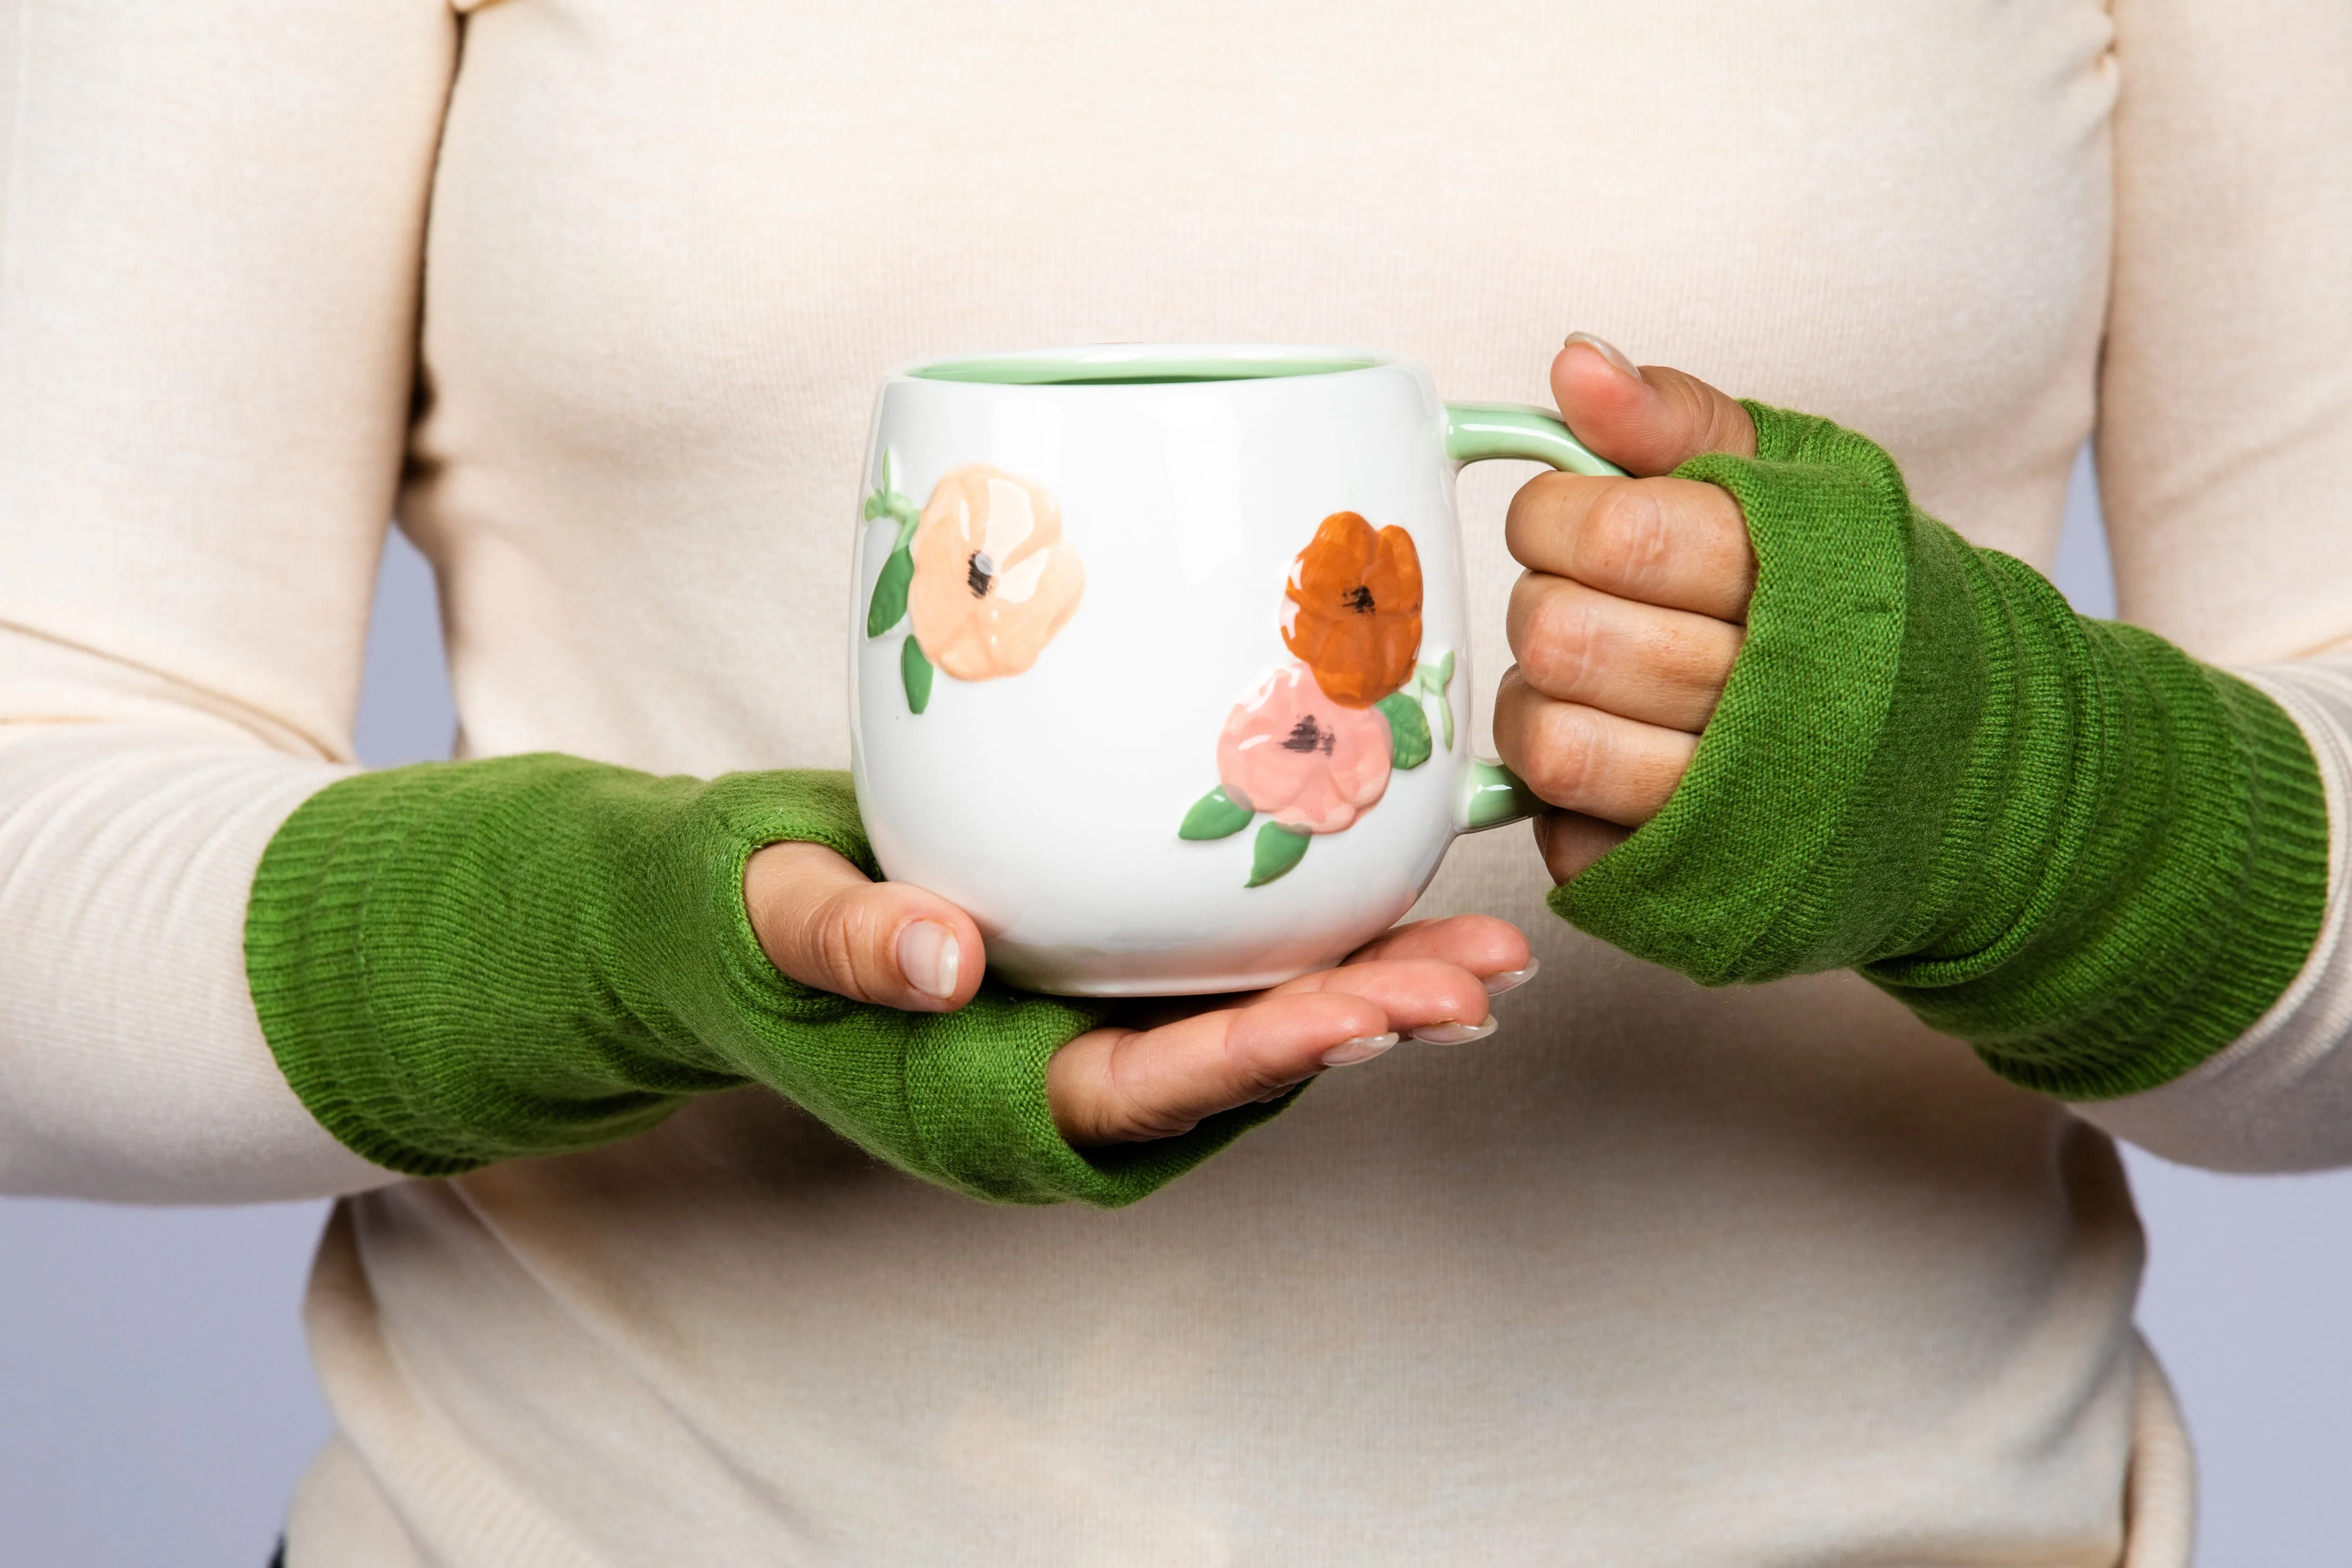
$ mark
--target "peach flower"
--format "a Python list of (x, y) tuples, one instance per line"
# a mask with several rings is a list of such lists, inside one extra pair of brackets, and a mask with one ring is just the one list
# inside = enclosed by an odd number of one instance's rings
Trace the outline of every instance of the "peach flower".
[(1304, 664), (1291, 664), (1277, 670), (1231, 711), (1218, 741), (1217, 760), (1221, 787), (1244, 810), (1267, 812), (1282, 827), (1307, 833), (1332, 833), (1345, 830), (1383, 796), (1391, 768), (1391, 737), (1387, 718), (1376, 709), (1349, 707), (1331, 700)]
[(1063, 539), (1059, 506), (1044, 487), (990, 465), (976, 464), (952, 469), (934, 486), (910, 545), (913, 570), (908, 598), (913, 634), (931, 663), (963, 681), (977, 682), (1024, 672), (1074, 614), (1084, 589), (1084, 570), (1074, 549)]

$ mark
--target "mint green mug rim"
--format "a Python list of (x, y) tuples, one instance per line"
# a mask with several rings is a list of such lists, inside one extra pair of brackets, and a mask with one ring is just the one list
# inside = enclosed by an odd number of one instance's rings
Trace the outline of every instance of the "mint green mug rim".
[(1394, 364), (1394, 356), (1366, 350), (1326, 345), (1251, 344), (1113, 343), (1065, 348), (951, 356), (903, 367), (896, 374), (911, 379), (992, 385), (1072, 386), (1227, 382), (1342, 374)]

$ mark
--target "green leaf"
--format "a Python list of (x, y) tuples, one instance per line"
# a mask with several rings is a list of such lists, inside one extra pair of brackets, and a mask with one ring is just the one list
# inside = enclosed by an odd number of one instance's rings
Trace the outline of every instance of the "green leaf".
[(911, 632), (902, 645), (901, 666), (902, 679), (911, 713), (921, 715), (930, 700), (935, 671)]
[(1375, 706), (1387, 717), (1391, 739), (1391, 763), (1396, 769), (1415, 768), (1427, 760), (1432, 751), (1430, 730), (1418, 695), (1399, 691), (1382, 699)]
[(910, 550), (902, 544), (892, 551), (879, 575), (871, 600), (866, 627), (868, 638), (881, 635), (898, 623), (906, 614), (908, 591), (913, 569)]
[(1256, 887), (1280, 878), (1297, 866), (1304, 856), (1310, 841), (1310, 835), (1295, 831), (1270, 821), (1261, 827), (1255, 841), (1251, 875), (1244, 886)]
[(1187, 812), (1179, 830), (1179, 839), (1192, 841), (1218, 840), (1230, 836), (1249, 824), (1255, 815), (1254, 810), (1234, 801), (1221, 785), (1202, 797)]

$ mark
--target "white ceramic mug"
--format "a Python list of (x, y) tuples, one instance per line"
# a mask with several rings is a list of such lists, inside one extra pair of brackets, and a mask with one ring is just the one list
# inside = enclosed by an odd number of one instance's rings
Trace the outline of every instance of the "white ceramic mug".
[(1491, 457), (1529, 458), (1586, 474), (1616, 473), (1540, 409), (1443, 402), (1416, 363), (1360, 350), (1264, 345), (1116, 345), (942, 360), (898, 370), (881, 387), (868, 456), (850, 658), (854, 780), (867, 831), (884, 873), (953, 899), (976, 919), (999, 977), (1025, 988), (1074, 996), (1193, 994), (1259, 988), (1330, 964), (1390, 925), (1418, 898), (1454, 835), (1525, 819), (1538, 802), (1504, 768), (1469, 755), (1468, 614), (1453, 481), (1462, 464)]

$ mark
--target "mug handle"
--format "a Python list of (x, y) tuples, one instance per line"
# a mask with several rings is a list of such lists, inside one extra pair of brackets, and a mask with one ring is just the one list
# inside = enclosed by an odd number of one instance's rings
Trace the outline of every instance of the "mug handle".
[[(1533, 460), (1559, 470), (1593, 476), (1622, 476), (1625, 471), (1590, 452), (1554, 414), (1530, 404), (1448, 402), (1444, 444), (1447, 458), (1460, 465), (1488, 459)], [(1543, 810), (1545, 803), (1509, 769), (1497, 760), (1473, 758), (1455, 798), (1454, 822), (1456, 832), (1478, 831), (1526, 820)]]

